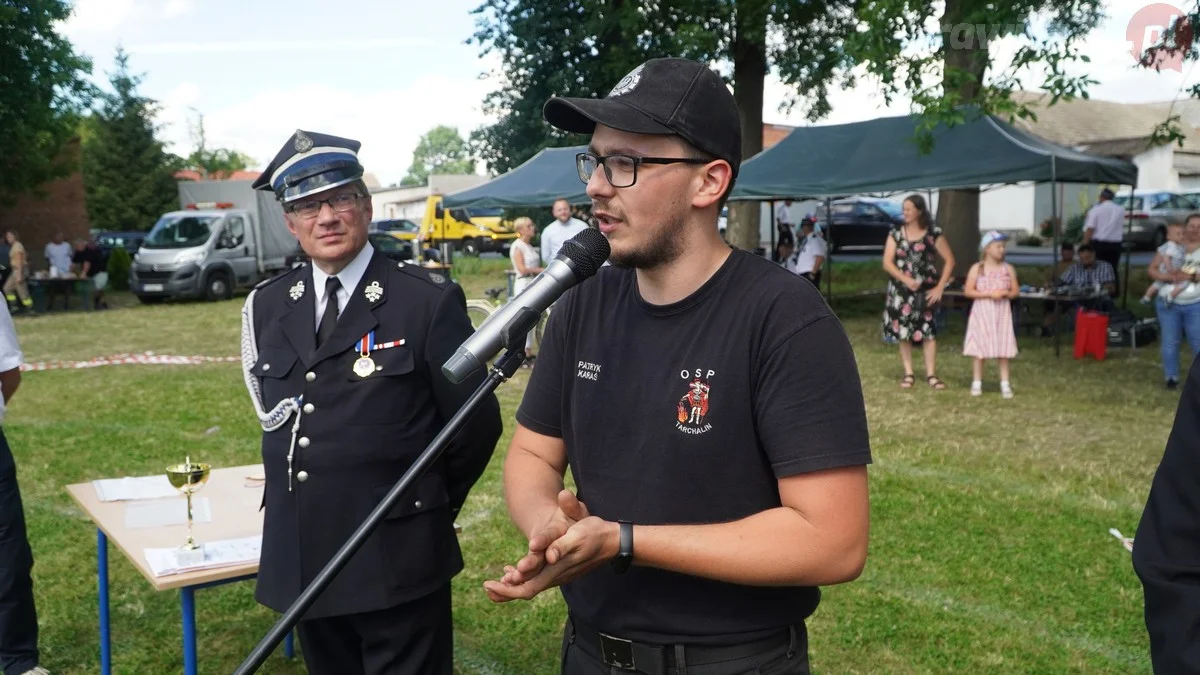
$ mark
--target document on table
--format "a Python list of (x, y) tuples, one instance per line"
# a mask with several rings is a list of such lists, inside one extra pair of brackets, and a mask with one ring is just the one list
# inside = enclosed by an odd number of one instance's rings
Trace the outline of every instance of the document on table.
[[(176, 525), (187, 526), (187, 503), (185, 498), (179, 497), (174, 499), (132, 503), (125, 505), (125, 528), (132, 529), (172, 526)], [(195, 523), (204, 523), (212, 521), (209, 498), (193, 496), (193, 519)]]
[(172, 487), (165, 475), (93, 480), (92, 484), (100, 501), (105, 502), (147, 499), (158, 499), (180, 495), (181, 493)]
[(224, 567), (256, 562), (259, 560), (261, 545), (261, 534), (250, 537), (202, 543), (203, 560), (193, 564), (181, 564), (178, 557), (179, 551), (178, 547), (168, 548), (148, 548), (143, 551), (152, 572), (156, 577), (200, 570)]

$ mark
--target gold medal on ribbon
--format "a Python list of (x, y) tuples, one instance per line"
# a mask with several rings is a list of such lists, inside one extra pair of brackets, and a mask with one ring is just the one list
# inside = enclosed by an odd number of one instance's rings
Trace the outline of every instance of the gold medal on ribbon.
[(371, 358), (367, 356), (363, 356), (356, 360), (353, 367), (353, 372), (364, 379), (366, 377), (375, 371), (375, 364)]
[(374, 330), (361, 338), (359, 345), (360, 358), (356, 360), (353, 366), (353, 372), (361, 378), (366, 378), (376, 370), (376, 365), (369, 355), (374, 346)]

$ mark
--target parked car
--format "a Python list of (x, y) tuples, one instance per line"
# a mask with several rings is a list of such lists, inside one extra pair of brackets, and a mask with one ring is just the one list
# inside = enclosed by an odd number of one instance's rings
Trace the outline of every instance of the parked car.
[(861, 197), (833, 200), (830, 204), (832, 223), (824, 202), (815, 209), (815, 218), (824, 231), (830, 250), (835, 251), (847, 246), (859, 246), (882, 248), (885, 244), (889, 233), (893, 228), (903, 224), (902, 205), (896, 201), (878, 198)]
[(95, 235), (97, 246), (107, 259), (114, 248), (124, 248), (132, 258), (141, 247), (148, 233), (137, 231), (102, 231)]
[(1150, 189), (1134, 190), (1132, 195), (1127, 192), (1116, 195), (1113, 201), (1131, 212), (1131, 225), (1127, 225), (1125, 240), (1136, 248), (1144, 248), (1155, 249), (1166, 241), (1166, 228), (1169, 223), (1184, 223), (1188, 215), (1197, 209), (1196, 203), (1184, 196), (1173, 192)]

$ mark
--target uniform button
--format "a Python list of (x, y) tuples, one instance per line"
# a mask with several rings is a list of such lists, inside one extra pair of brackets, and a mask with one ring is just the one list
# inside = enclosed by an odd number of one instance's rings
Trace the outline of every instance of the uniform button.
[(303, 410), (304, 413), (309, 414), (313, 412), (315, 408), (313, 404), (309, 403), (304, 405)]
[(306, 448), (310, 446), (310, 441), (308, 437), (301, 437), (298, 442), (299, 446), (302, 448)]
[(422, 502), (419, 500), (417, 500), (414, 505), (415, 508), (419, 508), (418, 509), (422, 507)]
[(297, 481), (302, 483), (307, 481), (308, 477), (308, 473), (302, 470), (297, 473)]
[(262, 368), (263, 371), (266, 371), (270, 369), (270, 364), (268, 363), (266, 364), (264, 364)]
[(307, 382), (311, 382), (315, 381), (316, 377), (315, 373), (313, 372), (307, 372), (305, 376), (305, 378)]

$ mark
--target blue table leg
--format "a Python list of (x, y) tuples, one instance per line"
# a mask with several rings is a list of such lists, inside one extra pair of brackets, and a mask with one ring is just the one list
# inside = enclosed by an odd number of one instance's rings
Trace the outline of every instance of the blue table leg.
[(285, 638), (284, 645), (284, 653), (286, 658), (290, 659), (294, 657), (294, 645), (293, 641), (294, 637), (294, 631), (289, 631)]
[(197, 675), (197, 667), (195, 620), (194, 590), (190, 587), (182, 587), (181, 593), (182, 629), (183, 634), (184, 668), (185, 675)]
[(99, 620), (101, 663), (101, 675), (111, 675), (111, 654), (110, 631), (107, 544), (107, 538), (104, 531), (97, 529), (97, 554), (98, 566), (97, 570), (98, 588)]

